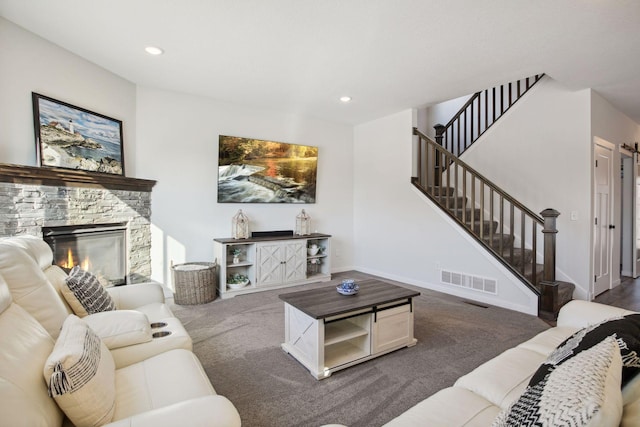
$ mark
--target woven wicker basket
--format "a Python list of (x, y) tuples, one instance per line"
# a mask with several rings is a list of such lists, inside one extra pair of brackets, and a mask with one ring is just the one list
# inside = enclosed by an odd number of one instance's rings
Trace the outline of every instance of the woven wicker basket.
[(217, 277), (216, 270), (217, 266), (216, 263), (196, 262), (173, 265), (172, 268), (173, 282), (175, 290), (174, 297), (174, 303), (182, 305), (190, 305), (207, 303), (215, 299), (216, 295), (216, 285)]

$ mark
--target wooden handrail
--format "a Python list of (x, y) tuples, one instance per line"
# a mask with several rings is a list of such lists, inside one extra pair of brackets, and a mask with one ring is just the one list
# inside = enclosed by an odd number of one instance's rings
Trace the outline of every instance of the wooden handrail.
[(458, 118), (459, 118), (463, 111), (467, 109), (476, 99), (480, 97), (481, 92), (475, 92), (470, 98), (459, 110), (450, 120), (445, 126), (444, 124), (444, 129), (450, 128)]
[(438, 124), (434, 126), (436, 133), (436, 142), (440, 143), (449, 151), (459, 156), (467, 149), (482, 135), (544, 76), (544, 73), (474, 93), (451, 119), (444, 125)]
[(452, 163), (456, 163), (464, 168), (473, 174), (491, 188), (510, 201), (513, 205), (533, 218), (542, 225), (544, 222), (543, 218), (525, 206), (487, 178), (462, 160), (453, 155), (445, 149), (437, 144), (427, 136), (414, 127), (414, 135), (418, 135), (420, 138), (428, 140), (434, 144), (434, 148), (452, 160)]

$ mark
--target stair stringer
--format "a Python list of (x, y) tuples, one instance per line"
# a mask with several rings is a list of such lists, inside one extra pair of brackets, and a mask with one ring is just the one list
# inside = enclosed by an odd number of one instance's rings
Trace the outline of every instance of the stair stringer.
[[(467, 242), (491, 267), (495, 268), (502, 277), (496, 277), (499, 284), (499, 292), (497, 296), (486, 295), (477, 291), (443, 285), (438, 283), (433, 283), (421, 281), (399, 275), (391, 275), (385, 272), (367, 268), (358, 268), (361, 271), (394, 280), (476, 301), (517, 311), (536, 316), (538, 315), (538, 296), (517, 277), (491, 254), (465, 230), (436, 204), (412, 184), (412, 189), (427, 206), (436, 212), (441, 219)], [(518, 297), (519, 303), (510, 300), (505, 297), (505, 292)], [(464, 270), (464, 267), (454, 266), (444, 266), (456, 271)], [(474, 274), (473, 270), (467, 273)]]

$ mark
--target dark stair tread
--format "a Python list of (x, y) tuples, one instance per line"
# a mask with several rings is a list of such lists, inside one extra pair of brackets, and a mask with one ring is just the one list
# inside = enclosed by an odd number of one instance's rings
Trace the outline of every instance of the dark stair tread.
[(444, 196), (452, 196), (454, 193), (454, 189), (453, 187), (431, 186), (429, 187), (428, 187), (427, 191), (431, 194), (438, 197), (442, 194)]
[[(568, 282), (560, 281), (556, 281), (558, 288), (558, 293), (559, 301), (563, 302), (563, 304), (573, 299), (573, 292), (575, 289), (575, 284)], [(542, 291), (542, 287), (540, 283), (543, 279), (540, 277), (535, 286), (538, 291)], [(542, 266), (539, 263), (538, 266)]]
[(480, 221), (475, 221), (472, 227), (470, 220), (466, 224), (466, 228), (471, 228), (475, 234), (479, 235), (481, 225), (483, 228), (483, 237), (488, 237), (491, 231), (495, 234), (498, 228), (499, 223), (496, 221), (490, 221), (486, 220), (481, 223)]
[(465, 211), (465, 219), (470, 221), (472, 216), (472, 211), (474, 211), (473, 215), (474, 219), (475, 220), (480, 218), (480, 209), (478, 208), (473, 209), (469, 208), (460, 207), (456, 208), (452, 207), (449, 210), (454, 216), (462, 220), (463, 216), (463, 211)]
[(483, 236), (482, 240), (488, 245), (496, 251), (498, 251), (500, 247), (500, 240), (502, 240), (502, 248), (506, 248), (512, 245), (514, 240), (514, 237), (508, 234), (498, 233), (494, 233), (492, 237), (487, 234)]
[(573, 298), (573, 293), (575, 289), (575, 284), (567, 282), (558, 281), (558, 296), (561, 303), (563, 306), (567, 302), (571, 301)]
[[(535, 272), (536, 274), (534, 286), (538, 287), (537, 285), (542, 279), (544, 268), (543, 264), (535, 264)], [(524, 272), (524, 277), (531, 283), (533, 283), (532, 265), (533, 264), (529, 263), (525, 265)], [(521, 269), (518, 270), (521, 271)]]
[(431, 195), (440, 205), (446, 209), (452, 210), (458, 208), (462, 208), (466, 207), (467, 203), (467, 199), (463, 197), (459, 196), (443, 196)]
[[(556, 281), (557, 289), (557, 299), (552, 302), (553, 306), (548, 306), (540, 309), (538, 314), (540, 318), (552, 321), (556, 320), (559, 311), (562, 307), (573, 299), (573, 293), (575, 289), (575, 284), (561, 281)], [(544, 298), (541, 301), (543, 304)]]
[(523, 249), (518, 247), (513, 248), (513, 261), (511, 255), (511, 247), (507, 247), (503, 248), (502, 257), (505, 261), (514, 266), (518, 267), (523, 264), (522, 259), (522, 253), (524, 250), (524, 264), (527, 264), (531, 262), (533, 254), (532, 250), (527, 248)]

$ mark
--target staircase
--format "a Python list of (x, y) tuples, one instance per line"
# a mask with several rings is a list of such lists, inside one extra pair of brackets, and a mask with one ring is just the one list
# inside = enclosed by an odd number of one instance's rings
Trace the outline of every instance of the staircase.
[[(418, 158), (417, 176), (412, 178), (413, 185), (434, 202), (539, 297), (539, 317), (554, 320), (561, 306), (572, 299), (574, 284), (555, 280), (555, 251), (556, 219), (559, 213), (550, 208), (537, 215), (461, 160), (455, 155), (414, 128), (414, 133), (418, 138)], [(544, 241), (541, 253), (538, 241)]]

